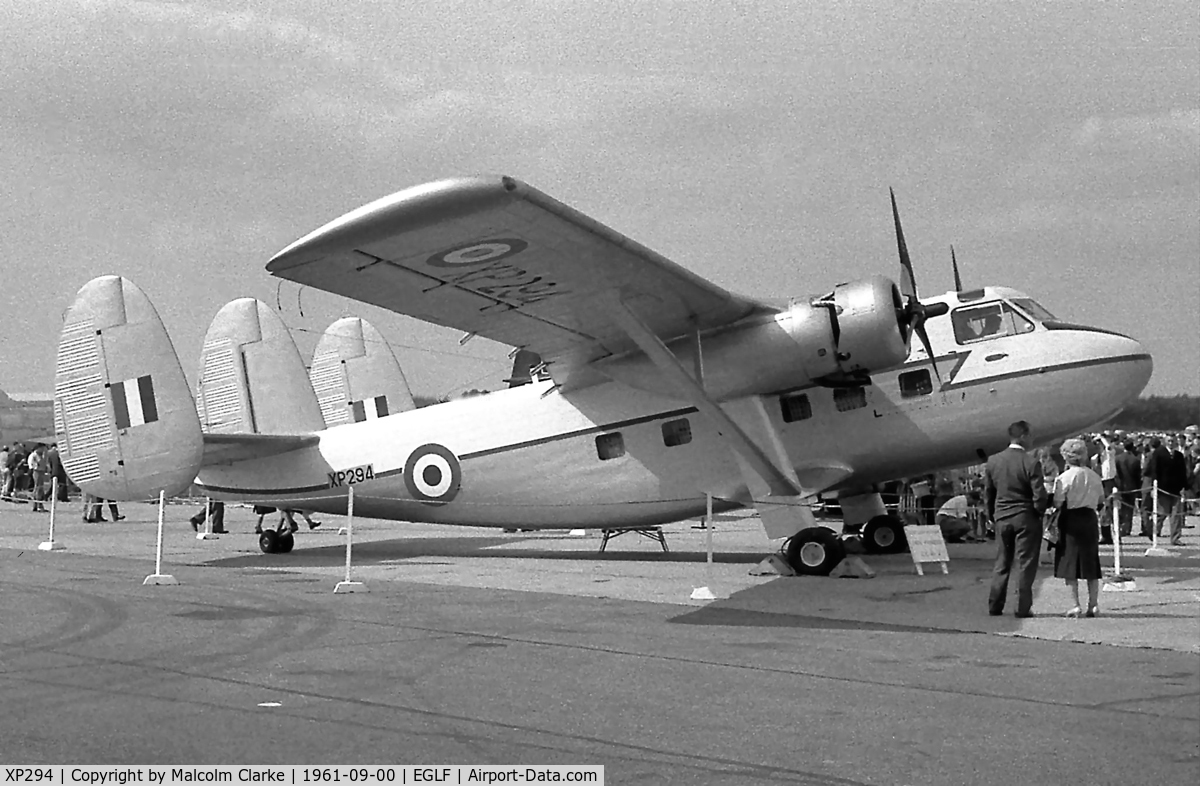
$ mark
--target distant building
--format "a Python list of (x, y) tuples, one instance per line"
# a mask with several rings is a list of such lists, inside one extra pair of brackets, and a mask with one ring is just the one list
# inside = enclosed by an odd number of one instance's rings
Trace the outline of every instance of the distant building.
[(48, 397), (43, 399), (13, 399), (0, 389), (0, 443), (8, 445), (14, 442), (35, 439), (48, 439), (52, 441), (55, 432), (52, 399)]

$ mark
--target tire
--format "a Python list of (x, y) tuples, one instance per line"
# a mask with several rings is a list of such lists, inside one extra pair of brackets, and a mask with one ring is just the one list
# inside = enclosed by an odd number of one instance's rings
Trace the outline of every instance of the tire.
[(279, 552), (280, 540), (279, 533), (272, 529), (266, 529), (259, 536), (259, 547), (262, 552), (268, 554), (274, 554)]
[(810, 527), (799, 532), (790, 539), (786, 546), (786, 557), (789, 564), (798, 575), (828, 575), (838, 563), (844, 559), (846, 553), (844, 544), (835, 532), (823, 527)]
[(862, 537), (864, 548), (868, 553), (899, 553), (907, 550), (907, 543), (902, 522), (896, 517), (889, 515), (873, 517), (865, 526)]
[(293, 533), (289, 531), (278, 534), (278, 553), (289, 553), (293, 550), (295, 542)]

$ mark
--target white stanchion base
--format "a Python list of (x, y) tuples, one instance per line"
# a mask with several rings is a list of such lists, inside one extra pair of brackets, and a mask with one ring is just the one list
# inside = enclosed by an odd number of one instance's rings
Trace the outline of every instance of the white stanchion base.
[(1168, 549), (1160, 546), (1152, 546), (1146, 550), (1144, 556), (1156, 556), (1161, 557), (1174, 556), (1174, 553)]
[(370, 592), (363, 582), (353, 581), (341, 581), (335, 587), (334, 594), (365, 593)]
[(45, 551), (58, 551), (67, 549), (60, 541), (49, 540), (41, 543), (38, 546), (38, 550)]
[(143, 582), (143, 586), (150, 585), (161, 585), (166, 586), (180, 584), (172, 575), (166, 574), (151, 574), (146, 577)]
[(200, 532), (196, 536), (196, 540), (218, 540), (220, 536), (216, 533)]
[(586, 537), (588, 533), (586, 529), (573, 529), (569, 531), (568, 535), (572, 537)]
[(1106, 591), (1137, 591), (1138, 589), (1135, 581), (1132, 577), (1121, 575), (1116, 575), (1104, 578), (1103, 582), (1102, 589)]
[(689, 597), (694, 600), (716, 600), (717, 597), (708, 586), (702, 586), (694, 589)]

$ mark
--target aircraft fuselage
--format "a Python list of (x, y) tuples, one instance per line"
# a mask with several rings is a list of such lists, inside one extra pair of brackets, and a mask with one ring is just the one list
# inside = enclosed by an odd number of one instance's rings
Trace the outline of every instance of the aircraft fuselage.
[[(737, 461), (714, 426), (690, 404), (615, 381), (565, 393), (543, 382), (324, 430), (317, 445), (264, 459), (204, 467), (196, 483), (199, 490), (214, 497), (332, 513), (346, 512), (348, 486), (354, 485), (355, 513), (369, 517), (467, 525), (544, 528), (653, 525), (702, 514), (709, 492), (720, 510), (751, 501)], [(1113, 415), (1147, 383), (1152, 366), (1149, 355), (1132, 339), (1102, 330), (1020, 317), (1008, 302), (1005, 317), (1022, 326), (978, 340), (962, 340), (969, 316), (1022, 295), (1011, 290), (992, 289), (967, 301), (945, 296), (955, 312), (927, 323), (941, 378), (935, 376), (925, 352), (917, 347), (902, 365), (872, 375), (869, 385), (841, 389), (811, 386), (721, 401), (722, 408), (742, 427), (764, 433), (769, 425), (794, 470), (842, 467), (849, 471), (829, 490), (868, 491), (879, 482), (977, 462), (1007, 445), (1006, 426), (1018, 418), (1030, 422), (1040, 443), (1073, 435)]]

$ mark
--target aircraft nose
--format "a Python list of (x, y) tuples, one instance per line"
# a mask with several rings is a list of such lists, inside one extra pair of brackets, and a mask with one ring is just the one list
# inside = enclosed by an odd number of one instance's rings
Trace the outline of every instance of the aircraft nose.
[(1104, 378), (1113, 398), (1122, 401), (1127, 401), (1136, 397), (1147, 386), (1153, 371), (1153, 359), (1141, 343), (1128, 336), (1094, 328), (1087, 331), (1090, 356), (1096, 364), (1107, 369)]

